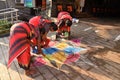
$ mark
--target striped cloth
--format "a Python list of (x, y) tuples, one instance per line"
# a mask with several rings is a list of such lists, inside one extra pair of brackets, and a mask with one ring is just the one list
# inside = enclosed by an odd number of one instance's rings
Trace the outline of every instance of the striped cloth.
[(24, 66), (28, 66), (30, 61), (30, 45), (28, 41), (29, 40), (37, 36), (37, 33), (36, 35), (35, 30), (33, 26), (31, 26), (28, 24), (24, 22), (20, 22), (22, 23), (17, 23), (12, 26), (10, 30), (10, 34), (9, 47), (9, 56), (8, 65), (7, 65), (9, 69), (11, 63), (12, 63), (15, 58), (17, 58), (19, 64)]

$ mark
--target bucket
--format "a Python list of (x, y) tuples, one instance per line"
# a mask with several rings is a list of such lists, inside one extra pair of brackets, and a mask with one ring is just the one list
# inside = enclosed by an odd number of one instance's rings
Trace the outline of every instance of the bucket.
[(56, 32), (53, 32), (49, 31), (47, 35), (47, 36), (49, 39), (54, 41), (55, 39), (56, 41)]

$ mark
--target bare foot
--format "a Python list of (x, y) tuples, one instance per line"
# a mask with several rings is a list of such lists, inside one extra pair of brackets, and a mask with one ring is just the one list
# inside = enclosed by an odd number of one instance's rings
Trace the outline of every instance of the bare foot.
[(28, 76), (30, 76), (37, 73), (38, 72), (34, 69), (28, 69), (30, 70), (25, 70), (25, 74)]

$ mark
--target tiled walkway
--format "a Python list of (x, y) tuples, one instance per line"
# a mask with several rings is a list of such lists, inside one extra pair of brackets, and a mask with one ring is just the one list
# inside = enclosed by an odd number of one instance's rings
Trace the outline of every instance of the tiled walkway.
[[(25, 76), (23, 70), (20, 68), (19, 67), (16, 60), (14, 60), (14, 61), (9, 69), (7, 69), (6, 64), (7, 64), (8, 56), (8, 50), (9, 36), (0, 38), (0, 80), (120, 80), (120, 53), (119, 49), (120, 47), (118, 46), (119, 42), (118, 41), (116, 42), (114, 41), (116, 37), (120, 34), (119, 26), (118, 25), (120, 24), (116, 23), (112, 24), (108, 22), (108, 24), (106, 21), (106, 24), (103, 24), (104, 21), (101, 22), (96, 19), (92, 20), (88, 19), (81, 19), (79, 24), (73, 24), (72, 29), (72, 37), (75, 38), (80, 38), (81, 40), (81, 46), (84, 47), (88, 48), (89, 50), (87, 53), (81, 54), (81, 56), (79, 60), (78, 61), (68, 65), (63, 65), (60, 70), (57, 69), (49, 65), (45, 65), (40, 67), (33, 67), (38, 71), (37, 74), (31, 75), (31, 77)], [(116, 47), (118, 48), (115, 48)]]

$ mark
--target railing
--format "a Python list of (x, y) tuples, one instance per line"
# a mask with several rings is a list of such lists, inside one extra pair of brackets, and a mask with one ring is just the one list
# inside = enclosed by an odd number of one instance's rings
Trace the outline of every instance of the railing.
[(12, 8), (7, 8), (5, 9), (1, 9), (0, 12), (0, 36), (5, 34), (8, 33), (9, 33), (10, 28), (12, 25), (13, 24), (17, 22), (19, 22), (18, 17), (18, 9)]
[(6, 21), (12, 24), (19, 21), (18, 18), (19, 14), (18, 16), (18, 11), (20, 10), (13, 8), (7, 8), (5, 9), (1, 9), (0, 12), (0, 21)]

